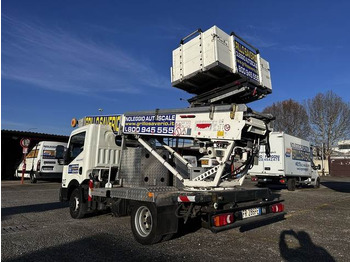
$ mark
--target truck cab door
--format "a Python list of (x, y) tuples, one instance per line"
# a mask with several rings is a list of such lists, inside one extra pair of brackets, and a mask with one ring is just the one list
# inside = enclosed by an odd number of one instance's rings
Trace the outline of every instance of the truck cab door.
[(85, 156), (84, 147), (85, 143), (86, 131), (85, 131), (77, 133), (71, 136), (69, 144), (65, 155), (65, 160), (64, 158), (65, 165), (63, 169), (63, 181), (66, 181), (68, 184), (71, 180), (75, 179), (80, 182), (83, 180), (81, 174), (82, 176), (82, 171), (84, 160), (84, 154)]

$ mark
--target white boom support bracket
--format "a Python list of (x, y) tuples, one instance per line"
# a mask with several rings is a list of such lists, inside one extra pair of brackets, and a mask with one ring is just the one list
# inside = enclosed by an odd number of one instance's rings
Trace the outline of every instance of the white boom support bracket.
[(183, 163), (186, 167), (191, 168), (193, 167), (190, 163), (179, 154), (173, 149), (167, 145), (163, 142), (157, 141), (161, 143), (163, 147), (167, 150), (176, 158)]

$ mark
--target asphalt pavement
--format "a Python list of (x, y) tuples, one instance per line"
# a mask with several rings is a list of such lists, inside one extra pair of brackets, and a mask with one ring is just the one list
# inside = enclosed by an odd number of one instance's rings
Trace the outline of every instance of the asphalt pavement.
[[(31, 184), (26, 180), (24, 186), (18, 181), (1, 181), (1, 261), (197, 261), (342, 261), (350, 261), (350, 178), (342, 178), (322, 177), (320, 189), (303, 188), (288, 192), (284, 186), (272, 186), (273, 192), (285, 200), (287, 214), (285, 220), (276, 223), (247, 228), (237, 228), (215, 234), (193, 222), (182, 229), (172, 240), (149, 246), (142, 246), (133, 239), (130, 224), (130, 217), (114, 217), (108, 212), (78, 220), (70, 218), (68, 204), (58, 202), (59, 183), (40, 181), (36, 184)], [(244, 186), (251, 187), (256, 186), (247, 179)]]

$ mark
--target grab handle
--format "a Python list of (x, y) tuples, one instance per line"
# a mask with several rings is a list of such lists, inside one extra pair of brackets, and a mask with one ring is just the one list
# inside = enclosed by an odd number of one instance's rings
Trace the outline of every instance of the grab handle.
[(185, 40), (188, 40), (186, 39), (190, 38), (196, 34), (199, 33), (199, 34), (203, 32), (202, 31), (200, 28), (198, 29), (187, 36), (181, 39), (180, 44), (181, 45), (183, 45)]

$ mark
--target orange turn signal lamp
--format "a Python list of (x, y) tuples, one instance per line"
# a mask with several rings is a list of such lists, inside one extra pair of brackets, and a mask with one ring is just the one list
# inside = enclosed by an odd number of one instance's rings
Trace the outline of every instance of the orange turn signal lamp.
[(72, 127), (76, 127), (78, 122), (79, 121), (75, 118), (74, 117), (71, 121), (71, 125)]
[(148, 192), (148, 196), (149, 198), (153, 198), (154, 197), (154, 193), (152, 192)]
[(234, 221), (234, 214), (232, 213), (223, 213), (225, 214), (221, 214), (213, 216), (213, 222), (214, 226), (219, 227), (224, 226), (230, 224), (232, 224)]

